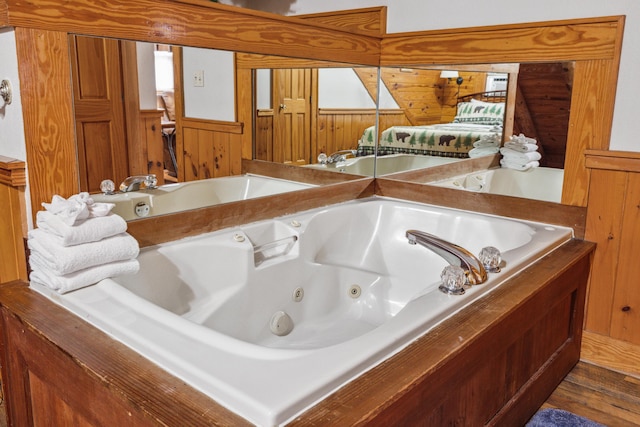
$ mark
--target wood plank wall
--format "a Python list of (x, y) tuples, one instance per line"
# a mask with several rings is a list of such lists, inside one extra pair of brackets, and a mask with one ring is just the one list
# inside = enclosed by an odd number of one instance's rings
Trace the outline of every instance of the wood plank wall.
[(640, 294), (638, 290), (640, 239), (640, 153), (593, 150), (587, 150), (586, 155), (586, 165), (591, 174), (587, 215), (587, 228), (585, 238), (598, 244), (593, 263), (586, 313), (584, 359), (608, 366), (640, 376)]
[(25, 162), (3, 156), (0, 156), (0, 206), (4, 207), (0, 218), (0, 283), (6, 283), (16, 280), (27, 280), (26, 259), (24, 241), (27, 226), (23, 222), (26, 217), (24, 211), (24, 193), (26, 182)]

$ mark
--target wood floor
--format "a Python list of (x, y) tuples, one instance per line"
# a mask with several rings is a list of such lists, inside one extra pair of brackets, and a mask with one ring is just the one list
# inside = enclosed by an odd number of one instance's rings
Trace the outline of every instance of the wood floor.
[[(541, 408), (559, 408), (590, 419), (610, 427), (621, 427), (640, 426), (640, 379), (619, 373), (584, 362), (579, 362), (558, 387)], [(4, 410), (4, 401), (0, 392), (0, 427), (6, 427), (6, 416)]]
[(558, 387), (545, 403), (543, 407), (557, 408), (566, 410), (610, 427), (619, 427), (640, 426), (640, 379), (583, 362), (579, 362)]

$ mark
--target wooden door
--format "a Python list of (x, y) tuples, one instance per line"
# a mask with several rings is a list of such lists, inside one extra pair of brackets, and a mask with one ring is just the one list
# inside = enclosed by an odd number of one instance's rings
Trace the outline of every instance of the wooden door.
[(128, 155), (126, 139), (122, 84), (122, 72), (119, 41), (111, 39), (80, 36), (70, 36), (74, 105), (80, 186), (81, 191), (97, 192), (103, 179), (112, 179), (117, 185), (128, 176)]
[(310, 163), (311, 149), (311, 105), (312, 69), (276, 69), (273, 76), (274, 128), (273, 151), (273, 162), (301, 165)]

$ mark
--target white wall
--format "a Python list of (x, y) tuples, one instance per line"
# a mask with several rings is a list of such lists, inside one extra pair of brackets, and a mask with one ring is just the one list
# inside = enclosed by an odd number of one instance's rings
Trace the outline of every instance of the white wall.
[(156, 81), (154, 43), (137, 42), (136, 45), (138, 79), (139, 99), (140, 109), (145, 110), (153, 110), (157, 108)]
[[(286, 14), (302, 14), (387, 5), (387, 29), (388, 33), (530, 22), (621, 15), (626, 15), (626, 20), (615, 108), (611, 142), (610, 146), (611, 150), (640, 151), (640, 138), (637, 137), (635, 128), (636, 116), (636, 99), (640, 99), (640, 79), (636, 77), (640, 66), (640, 0), (613, 0), (609, 1), (597, 0), (538, 0), (534, 2), (518, 2), (511, 0), (486, 0), (477, 5), (467, 0), (436, 1), (432, 0), (352, 0), (298, 0), (285, 2), (288, 7)], [(282, 13), (284, 3), (280, 0), (222, 0), (223, 3), (234, 4), (261, 10)]]
[[(0, 155), (23, 161), (26, 161), (26, 148), (20, 92), (20, 83), (18, 71), (15, 34), (12, 29), (5, 28), (0, 30), (0, 75), (0, 80), (7, 79), (10, 81), (12, 89), (12, 103), (7, 105), (0, 97)], [(25, 190), (26, 209), (28, 213), (31, 211), (31, 205), (28, 184)], [(27, 215), (28, 228), (32, 228), (32, 220), (31, 215)], [(0, 214), (4, 215), (6, 213), (2, 212)]]
[[(183, 48), (183, 72), (185, 111), (185, 117), (235, 122), (234, 64), (232, 52), (228, 52), (208, 49), (194, 48)], [(204, 71), (204, 87), (196, 87), (193, 83), (193, 76), (196, 71)]]
[(12, 103), (7, 106), (1, 98), (0, 101), (0, 155), (2, 155), (20, 160), (26, 161), (26, 152), (24, 130), (19, 84), (19, 80), (15, 38), (14, 30), (4, 29), (0, 29), (0, 56), (2, 59), (0, 62), (0, 79), (7, 79), (11, 82), (13, 96)]

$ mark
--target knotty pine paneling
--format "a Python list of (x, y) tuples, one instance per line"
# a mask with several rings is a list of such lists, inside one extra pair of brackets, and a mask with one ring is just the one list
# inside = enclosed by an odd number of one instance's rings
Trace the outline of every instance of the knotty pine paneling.
[(184, 126), (183, 131), (183, 154), (184, 180), (189, 181), (241, 174), (241, 139), (240, 134), (234, 134)]

